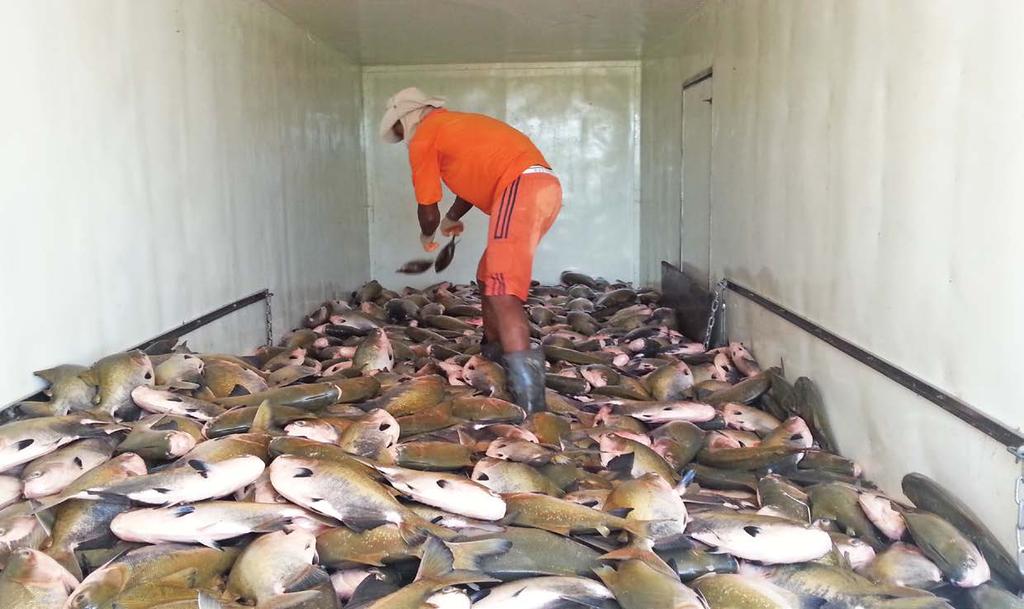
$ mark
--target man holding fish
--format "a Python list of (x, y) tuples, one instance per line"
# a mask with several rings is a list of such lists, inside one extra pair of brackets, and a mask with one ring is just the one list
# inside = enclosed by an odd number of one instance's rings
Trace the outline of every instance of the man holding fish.
[[(490, 216), (486, 248), (478, 266), (477, 278), (481, 293), (484, 325), (483, 352), (487, 358), (504, 364), (514, 401), (531, 413), (545, 409), (544, 357), (540, 350), (531, 348), (528, 322), (523, 308), (531, 283), (533, 258), (538, 244), (560, 212), (562, 195), (561, 186), (544, 157), (527, 136), (501, 121), (482, 115), (446, 110), (444, 99), (428, 96), (414, 86), (400, 91), (388, 100), (380, 128), (381, 139), (389, 143), (407, 142), (421, 233), (419, 242), (427, 253), (440, 247), (433, 237), (440, 226), (442, 235), (454, 238), (465, 230), (461, 218), (474, 206)], [(442, 182), (457, 196), (453, 204), (442, 218), (438, 205), (442, 197)]]

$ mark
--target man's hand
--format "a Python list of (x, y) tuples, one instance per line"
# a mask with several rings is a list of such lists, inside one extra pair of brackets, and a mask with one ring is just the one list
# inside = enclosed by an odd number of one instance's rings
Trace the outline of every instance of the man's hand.
[(441, 220), (440, 229), (442, 235), (447, 236), (461, 235), (464, 230), (464, 224), (459, 220), (453, 220), (446, 216)]
[(434, 239), (434, 235), (423, 235), (421, 232), (420, 237), (421, 245), (424, 251), (429, 253), (434, 251), (438, 249), (439, 245)]

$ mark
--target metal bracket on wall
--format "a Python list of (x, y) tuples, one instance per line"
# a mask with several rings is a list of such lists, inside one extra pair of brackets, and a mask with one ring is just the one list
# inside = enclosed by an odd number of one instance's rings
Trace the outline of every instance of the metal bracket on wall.
[(1007, 447), (1014, 453), (1024, 444), (1024, 434), (927, 382), (851, 343), (811, 321), (759, 294), (730, 280), (726, 280), (727, 288), (813, 335), (861, 363), (873, 369), (958, 418)]
[[(265, 305), (266, 328), (267, 344), (271, 344), (272, 338), (272, 314), (270, 302), (273, 294), (267, 288), (246, 296), (220, 307), (148, 340), (126, 349), (125, 351), (137, 349), (144, 350), (153, 345), (162, 341), (175, 340), (199, 328), (209, 324), (227, 315), (257, 302), (264, 301)], [(13, 405), (23, 401), (45, 401), (49, 399), (43, 392), (38, 392), (32, 395), (27, 396), (9, 403), (0, 408), (0, 413)]]
[(266, 316), (270, 316), (270, 300), (273, 294), (268, 289), (264, 289), (227, 304), (170, 330), (158, 336), (132, 347), (126, 350), (139, 349), (144, 350), (156, 343), (167, 340), (177, 339), (199, 328), (209, 324), (233, 312), (250, 305), (265, 300)]

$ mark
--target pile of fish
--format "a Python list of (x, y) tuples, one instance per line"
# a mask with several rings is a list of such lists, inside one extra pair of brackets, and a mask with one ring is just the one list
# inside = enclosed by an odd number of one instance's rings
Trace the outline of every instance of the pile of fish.
[(1020, 573), (988, 529), (955, 497), (922, 475), (907, 475), (902, 489), (914, 506), (886, 495), (864, 479), (858, 465), (838, 455), (818, 393), (810, 379), (789, 383), (778, 369), (763, 369), (739, 342), (710, 350), (678, 333), (675, 315), (656, 292), (566, 271), (559, 286), (534, 285), (527, 306), (532, 332), (548, 360), (548, 411), (527, 415), (509, 397), (502, 366), (480, 356), (481, 306), (474, 286), (443, 283), (421, 290), (389, 291), (371, 280), (348, 299), (324, 303), (276, 346), (261, 347), (249, 356), (191, 352), (185, 344), (164, 343), (103, 358), (89, 367), (66, 365), (35, 373), (47, 381), (46, 398), (10, 406), (0, 433), (0, 608), (146, 609), (230, 608), (503, 609), (830, 609), (1019, 608)]

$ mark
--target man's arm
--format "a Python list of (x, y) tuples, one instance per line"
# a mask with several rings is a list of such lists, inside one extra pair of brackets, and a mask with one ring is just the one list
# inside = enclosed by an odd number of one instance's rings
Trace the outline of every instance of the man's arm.
[(446, 236), (460, 235), (464, 230), (464, 226), (460, 219), (467, 213), (472, 206), (469, 202), (457, 196), (455, 200), (442, 220), (440, 226), (442, 234)]
[(417, 215), (421, 230), (420, 240), (424, 250), (430, 252), (437, 249), (438, 245), (434, 240), (434, 235), (440, 223), (441, 218), (439, 208), (437, 203), (428, 205), (417, 205)]
[(457, 196), (451, 207), (449, 209), (446, 215), (448, 219), (454, 222), (458, 221), (472, 208), (472, 204), (462, 198)]

